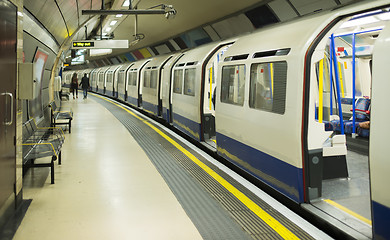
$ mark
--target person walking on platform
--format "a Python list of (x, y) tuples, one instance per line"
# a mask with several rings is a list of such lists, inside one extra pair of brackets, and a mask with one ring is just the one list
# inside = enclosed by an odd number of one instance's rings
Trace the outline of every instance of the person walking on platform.
[(74, 73), (71, 80), (71, 90), (73, 97), (74, 100), (75, 98), (75, 91), (76, 93), (76, 98), (78, 98), (78, 80), (77, 75), (78, 74)]
[(87, 93), (90, 86), (89, 82), (89, 78), (88, 78), (86, 73), (85, 73), (81, 80), (80, 86), (82, 86), (84, 97), (83, 99), (86, 99), (87, 97)]

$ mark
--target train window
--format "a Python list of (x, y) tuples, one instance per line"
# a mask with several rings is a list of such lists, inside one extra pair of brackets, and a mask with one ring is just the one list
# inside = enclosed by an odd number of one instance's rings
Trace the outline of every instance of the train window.
[(157, 87), (157, 70), (152, 70), (150, 73), (150, 88), (156, 89)]
[(243, 105), (244, 101), (245, 78), (245, 65), (234, 65), (232, 66), (227, 66), (223, 67), (222, 71), (221, 94), (221, 102), (238, 105)]
[(136, 86), (137, 78), (137, 72), (135, 71), (131, 71), (133, 72), (129, 72), (128, 75), (128, 85), (132, 86)]
[(195, 96), (195, 83), (196, 69), (194, 68), (190, 68), (192, 69), (187, 69), (185, 70), (184, 79), (184, 94), (187, 95), (191, 96)]
[(123, 70), (119, 72), (118, 75), (118, 85), (122, 85), (124, 82), (124, 71)]
[(108, 73), (107, 76), (107, 82), (110, 83), (112, 82), (113, 75), (112, 71)]
[(287, 62), (283, 61), (282, 62), (262, 63), (252, 64), (251, 68), (250, 87), (249, 106), (252, 108), (259, 109), (271, 112), (280, 114), (284, 114), (285, 110), (286, 89), (287, 71)]
[(179, 69), (174, 71), (173, 88), (173, 92), (176, 93), (180, 94), (182, 93), (182, 89), (183, 73), (183, 69)]
[(100, 73), (99, 76), (99, 81), (101, 84), (104, 80), (104, 73)]
[(149, 71), (145, 71), (144, 73), (143, 82), (144, 80), (143, 86), (147, 88), (150, 88), (150, 76), (151, 72)]

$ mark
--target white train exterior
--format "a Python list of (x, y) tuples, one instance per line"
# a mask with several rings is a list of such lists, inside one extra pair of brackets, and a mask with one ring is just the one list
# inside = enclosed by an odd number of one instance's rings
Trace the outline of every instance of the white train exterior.
[[(297, 203), (309, 202), (311, 198), (320, 196), (321, 186), (317, 177), (310, 173), (320, 159), (328, 157), (345, 156), (347, 151), (345, 136), (325, 130), (324, 123), (317, 118), (318, 103), (322, 101), (319, 91), (318, 70), (318, 62), (326, 61), (330, 43), (331, 34), (355, 14), (389, 7), (389, 1), (372, 1), (310, 16), (286, 23), (265, 28), (251, 34), (233, 39), (205, 45), (183, 52), (154, 57), (120, 65), (90, 70), (92, 91), (119, 99), (162, 119), (198, 142), (216, 140), (216, 153)], [(389, 181), (390, 164), (386, 152), (387, 134), (386, 122), (389, 117), (386, 104), (389, 81), (384, 81), (390, 74), (387, 62), (390, 51), (390, 26), (388, 22), (376, 44), (373, 58), (372, 103), (372, 129), (370, 143), (370, 157), (372, 216), (374, 237), (390, 238), (390, 234), (387, 228), (390, 224), (390, 192), (385, 184)], [(369, 85), (361, 80), (362, 94), (371, 96)], [(368, 61), (359, 60), (366, 70), (363, 75), (371, 81), (368, 71)], [(64, 73), (66, 85), (69, 81), (69, 77), (73, 72)], [(346, 64), (343, 74), (349, 70)]]

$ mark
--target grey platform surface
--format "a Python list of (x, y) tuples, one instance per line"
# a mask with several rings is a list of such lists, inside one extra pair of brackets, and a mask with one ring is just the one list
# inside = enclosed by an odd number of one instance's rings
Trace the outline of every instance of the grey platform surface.
[[(128, 130), (145, 152), (165, 180), (172, 191), (204, 239), (283, 239), (283, 238), (218, 182), (197, 165), (183, 153), (143, 122), (130, 114), (121, 108), (111, 103), (96, 97), (92, 98), (108, 109)], [(210, 163), (197, 153), (191, 149), (183, 145), (184, 148), (238, 189), (269, 214), (281, 223), (300, 239), (313, 239), (309, 234), (271, 207), (232, 178)], [(165, 133), (175, 140), (169, 133)]]

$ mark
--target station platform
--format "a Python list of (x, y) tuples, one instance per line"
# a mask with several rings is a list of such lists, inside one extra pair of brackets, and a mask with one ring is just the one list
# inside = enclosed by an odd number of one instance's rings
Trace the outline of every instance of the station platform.
[(72, 134), (67, 133), (62, 153), (62, 165), (55, 165), (55, 184), (50, 184), (49, 168), (31, 169), (25, 174), (23, 190), (24, 199), (33, 199), (15, 235), (14, 239), (144, 239), (321, 239), (332, 239), (325, 234), (247, 181), (175, 133), (149, 118), (126, 106), (95, 94), (89, 94), (88, 99), (80, 98), (66, 102), (73, 110)]

